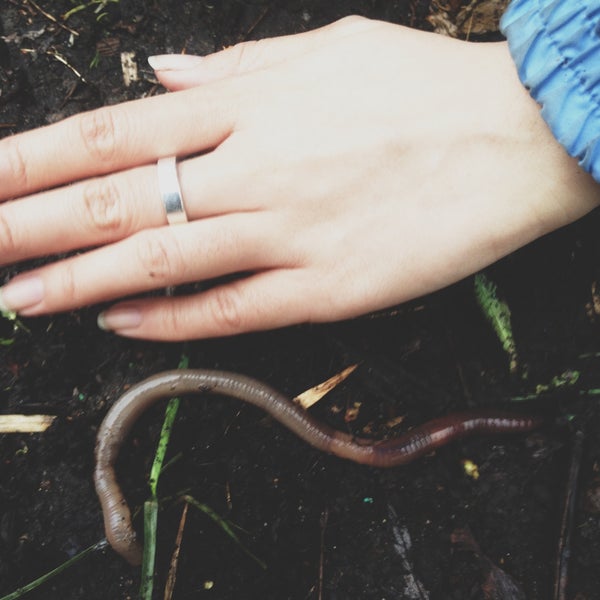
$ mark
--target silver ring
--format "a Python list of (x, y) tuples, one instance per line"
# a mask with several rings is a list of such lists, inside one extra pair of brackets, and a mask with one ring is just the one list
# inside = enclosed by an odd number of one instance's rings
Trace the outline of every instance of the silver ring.
[(188, 222), (188, 220), (183, 201), (177, 170), (177, 157), (172, 156), (158, 159), (157, 163), (157, 167), (159, 190), (163, 204), (165, 208), (167, 218), (169, 225)]

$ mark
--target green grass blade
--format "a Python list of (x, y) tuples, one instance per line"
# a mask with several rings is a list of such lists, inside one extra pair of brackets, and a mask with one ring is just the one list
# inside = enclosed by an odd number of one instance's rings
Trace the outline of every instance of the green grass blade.
[(3, 596), (0, 600), (15, 600), (23, 596), (58, 575), (84, 558), (93, 552), (105, 548), (108, 544), (105, 539), (90, 546), (57, 567), (24, 586), (7, 595)]
[[(144, 544), (142, 568), (142, 578), (140, 592), (141, 600), (151, 600), (154, 582), (154, 575), (156, 551), (156, 538), (158, 514), (157, 486), (162, 469), (174, 421), (176, 417), (180, 402), (180, 398), (174, 398), (169, 401), (166, 409), (160, 436), (151, 470), (149, 482), (151, 497), (144, 505)], [(178, 367), (179, 369), (187, 368), (189, 361), (187, 355), (182, 355)]]
[[(172, 429), (180, 403), (180, 398), (172, 398), (169, 402), (167, 406), (159, 440), (156, 452), (150, 474), (149, 484), (152, 498), (156, 500), (158, 482), (163, 465)], [(189, 358), (183, 355), (177, 368), (182, 369), (187, 368), (189, 364)]]
[(260, 559), (247, 549), (233, 530), (233, 529), (229, 522), (215, 512), (212, 508), (205, 504), (198, 501), (190, 495), (183, 495), (182, 499), (205, 514), (215, 522), (240, 548), (243, 552), (258, 564), (261, 568), (266, 570), (267, 566), (265, 562)]
[[(562, 373), (553, 377), (547, 384), (537, 384), (533, 393), (523, 395), (519, 395), (511, 397), (511, 401), (527, 401), (536, 399), (545, 394), (548, 394), (564, 388), (573, 387), (578, 381), (580, 376), (580, 372), (575, 370), (567, 370)], [(582, 394), (583, 390), (578, 393)]]
[(492, 326), (504, 350), (507, 354), (509, 358), (510, 372), (514, 374), (518, 368), (518, 362), (517, 349), (513, 333), (511, 319), (511, 312), (508, 304), (504, 301), (499, 299), (497, 293), (497, 286), (484, 273), (477, 273), (474, 278), (474, 283), (476, 298), (484, 314)]
[(140, 596), (142, 600), (152, 600), (152, 596), (154, 583), (154, 573), (156, 550), (157, 524), (158, 516), (158, 502), (154, 499), (144, 502), (144, 548), (143, 552), (141, 581)]
[(149, 483), (151, 495), (153, 499), (157, 499), (157, 490), (158, 482), (163, 465), (170, 438), (172, 428), (179, 408), (180, 402), (179, 397), (170, 399), (166, 408), (160, 436), (150, 474)]

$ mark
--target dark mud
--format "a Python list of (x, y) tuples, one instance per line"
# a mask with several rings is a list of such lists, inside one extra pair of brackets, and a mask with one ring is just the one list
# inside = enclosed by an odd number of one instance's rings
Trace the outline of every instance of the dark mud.
[[(470, 440), (455, 444), (404, 468), (376, 471), (315, 452), (256, 410), (224, 398), (186, 398), (180, 411), (169, 456), (177, 458), (161, 479), (160, 494), (165, 499), (160, 518), (157, 599), (162, 590), (182, 508), (176, 497), (186, 492), (244, 529), (239, 534), (248, 550), (268, 564), (264, 571), (201, 512), (190, 510), (183, 538), (175, 598), (376, 600), (414, 598), (451, 599), (510, 598), (551, 599), (561, 518), (574, 430), (586, 431), (571, 547), (569, 598), (596, 599), (600, 588), (599, 399), (587, 391), (600, 388), (600, 316), (594, 310), (594, 292), (600, 272), (600, 219), (595, 214), (522, 250), (487, 270), (511, 306), (521, 364), (528, 378), (510, 376), (507, 359), (475, 302), (472, 279), (389, 312), (339, 324), (297, 327), (227, 339), (168, 345), (121, 340), (96, 329), (97, 307), (58, 316), (26, 321), (28, 332), (0, 319), (0, 337), (9, 344), (0, 348), (1, 413), (57, 414), (56, 422), (47, 433), (0, 435), (0, 594), (10, 592), (102, 538), (102, 519), (92, 483), (94, 437), (105, 411), (125, 387), (161, 369), (174, 368), (185, 353), (193, 366), (233, 370), (255, 376), (293, 396), (353, 363), (360, 368), (313, 410), (337, 428), (380, 437), (393, 433), (390, 422), (404, 415), (400, 430), (451, 411), (478, 406), (508, 406), (512, 396), (528, 394), (567, 369), (581, 372), (575, 385), (516, 406), (520, 410), (574, 418), (571, 427), (548, 426), (530, 435)], [(26, 130), (90, 108), (160, 92), (145, 61), (146, 55), (163, 52), (207, 53), (242, 40), (302, 31), (354, 13), (428, 29), (429, 2), (346, 1), (226, 2), (122, 0), (106, 5), (106, 16), (98, 20), (91, 5), (66, 22), (78, 35), (75, 39), (25, 0), (0, 0), (0, 136)], [(27, 597), (34, 599), (124, 599), (136, 597), (140, 575), (109, 549), (95, 554)], [(118, 472), (132, 506), (139, 506), (147, 496), (146, 479), (160, 426), (159, 408), (140, 421), (122, 457)], [(126, 88), (121, 75), (120, 52), (135, 52), (141, 79)], [(37, 6), (57, 17), (75, 6), (66, 0), (39, 1)], [(462, 461), (471, 459), (479, 468), (479, 479), (466, 476)], [(348, 423), (344, 417), (359, 402), (358, 418)], [(3, 268), (2, 282), (18, 270)]]

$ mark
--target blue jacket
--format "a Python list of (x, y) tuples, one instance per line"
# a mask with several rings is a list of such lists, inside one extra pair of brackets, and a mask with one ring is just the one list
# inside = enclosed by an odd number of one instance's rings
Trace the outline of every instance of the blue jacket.
[(511, 53), (516, 63), (521, 80), (542, 108), (542, 115), (558, 141), (562, 144), (570, 155), (578, 159), (581, 166), (600, 182), (600, 0), (513, 0), (502, 18), (501, 29), (507, 37)]

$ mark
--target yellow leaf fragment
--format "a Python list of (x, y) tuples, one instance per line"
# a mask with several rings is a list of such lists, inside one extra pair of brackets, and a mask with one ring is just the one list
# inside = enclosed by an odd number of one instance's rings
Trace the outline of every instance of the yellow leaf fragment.
[(56, 417), (49, 415), (31, 415), (13, 414), (11, 415), (0, 415), (0, 433), (36, 433), (46, 431), (53, 422)]
[(354, 421), (358, 418), (359, 413), (362, 402), (355, 402), (352, 407), (347, 408), (344, 417), (344, 421), (347, 423)]
[(596, 318), (600, 315), (600, 292), (597, 280), (591, 283), (591, 301), (585, 305), (586, 313), (591, 322), (595, 322)]
[(432, 13), (427, 17), (427, 21), (431, 24), (435, 32), (449, 37), (469, 39), (470, 35), (479, 35), (498, 31), (500, 18), (508, 5), (508, 0), (473, 0), (457, 12), (457, 6), (451, 6), (458, 3), (432, 3)]
[(135, 58), (135, 52), (121, 52), (121, 65), (124, 84), (128, 88), (132, 82), (137, 82), (139, 78), (137, 64)]
[(440, 10), (440, 11), (429, 15), (426, 20), (432, 25), (434, 32), (443, 35), (454, 38), (458, 38), (458, 28), (446, 11)]
[(477, 464), (468, 459), (462, 460), (463, 469), (466, 475), (471, 478), (475, 480), (479, 479), (479, 473)]
[(385, 426), (391, 429), (402, 423), (405, 419), (406, 415), (401, 415), (388, 420), (385, 424)]
[(296, 396), (293, 400), (305, 409), (307, 409), (315, 404), (324, 396), (346, 379), (357, 367), (359, 365), (355, 364), (348, 367), (336, 375)]
[(506, 9), (508, 4), (508, 0), (475, 0), (469, 5), (463, 8), (458, 14), (456, 20), (460, 34), (467, 37), (472, 34), (480, 35), (486, 33), (498, 31), (500, 18)]

